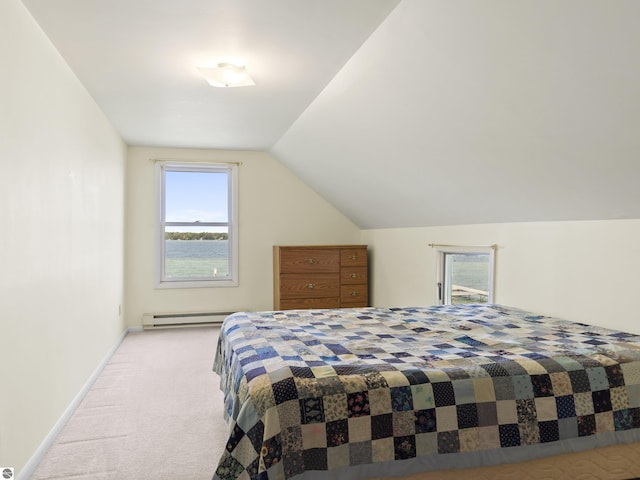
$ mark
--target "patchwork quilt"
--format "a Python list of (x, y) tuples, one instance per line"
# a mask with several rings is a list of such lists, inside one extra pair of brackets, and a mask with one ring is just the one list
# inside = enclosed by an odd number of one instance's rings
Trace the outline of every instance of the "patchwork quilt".
[[(503, 462), (493, 452), (536, 450), (546, 446), (558, 454), (558, 447), (586, 448), (580, 439), (596, 439), (588, 448), (640, 438), (640, 336), (539, 315), (503, 306), (487, 304), (409, 308), (370, 308), (243, 313), (228, 316), (222, 327), (213, 370), (220, 375), (230, 429), (228, 442), (213, 479), (287, 479), (302, 474), (310, 478), (362, 478), (382, 475), (389, 466), (413, 465), (426, 460), (416, 468), (449, 468), (479, 461)], [(393, 472), (412, 472), (401, 468)]]

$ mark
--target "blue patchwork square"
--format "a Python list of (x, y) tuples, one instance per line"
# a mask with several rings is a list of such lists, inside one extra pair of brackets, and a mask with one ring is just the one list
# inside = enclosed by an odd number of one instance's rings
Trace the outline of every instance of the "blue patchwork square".
[(303, 458), (305, 467), (305, 470), (327, 470), (328, 463), (327, 458), (327, 449), (321, 448), (313, 448), (311, 449), (307, 449), (302, 451)]
[(282, 456), (282, 446), (280, 433), (264, 441), (261, 453), (265, 466), (268, 470), (272, 466), (280, 463)]
[(264, 425), (262, 421), (258, 421), (246, 434), (256, 452), (260, 452), (261, 448), (264, 438)]
[(558, 441), (560, 438), (558, 422), (556, 419), (551, 421), (543, 421), (538, 423), (539, 432), (540, 438), (540, 442), (543, 443)]
[(437, 421), (436, 416), (435, 409), (428, 409), (416, 411), (415, 416), (416, 417), (415, 424), (415, 430), (416, 434), (424, 433), (437, 432)]
[(478, 340), (473, 338), (466, 335), (455, 339), (457, 341), (473, 347), (481, 347), (486, 345), (486, 344)]
[(348, 419), (342, 419), (326, 423), (326, 427), (327, 447), (333, 447), (341, 445), (349, 442), (348, 423)]
[(477, 407), (475, 403), (470, 403), (456, 406), (457, 412), (458, 424), (458, 428), (462, 429), (467, 428), (471, 428), (478, 427), (478, 416)]
[(411, 385), (417, 385), (427, 383), (429, 383), (429, 379), (425, 373), (421, 370), (417, 369), (408, 369), (402, 371), (403, 375), (408, 379)]
[(630, 408), (632, 418), (633, 422), (633, 428), (640, 428), (640, 408)]
[(288, 355), (282, 355), (282, 359), (285, 361), (289, 362), (294, 361), (292, 362), (303, 361), (302, 357), (295, 355), (286, 356)]
[(564, 418), (576, 417), (575, 402), (573, 394), (564, 396), (556, 397), (556, 406), (559, 419)]
[(612, 406), (610, 394), (610, 390), (601, 390), (592, 392), (592, 395), (595, 413), (600, 413), (612, 410)]
[(394, 447), (395, 459), (398, 460), (407, 459), (416, 457), (416, 450), (415, 435), (408, 436), (394, 437)]
[(260, 375), (265, 374), (266, 374), (266, 370), (265, 368), (261, 366), (250, 370), (246, 373), (246, 378), (247, 382), (249, 382)]
[[(290, 478), (304, 472), (304, 464), (302, 451), (296, 451), (286, 450), (283, 453), (283, 464), (286, 478)], [(253, 462), (257, 465), (248, 469), (249, 478), (258, 478), (259, 458), (258, 458)], [(255, 470), (251, 471), (253, 467)]]
[(501, 447), (519, 446), (521, 442), (520, 437), (520, 432), (518, 424), (506, 424), (502, 425), (499, 425), (499, 433), (500, 443)]
[(492, 377), (504, 377), (509, 376), (509, 372), (504, 368), (496, 363), (490, 364), (484, 364), (479, 366), (486, 370), (488, 374)]
[(334, 356), (320, 356), (321, 361), (324, 363), (332, 363), (337, 362), (340, 360), (338, 356), (332, 355)]
[(578, 429), (578, 433), (579, 437), (593, 435), (597, 433), (595, 415), (591, 414), (592, 415), (579, 416), (577, 417)]
[(633, 416), (630, 409), (623, 409), (625, 410), (613, 411), (615, 431), (619, 431), (628, 430), (634, 428)]
[(277, 357), (279, 356), (278, 352), (272, 347), (260, 347), (255, 349), (260, 359), (265, 359)]
[(347, 398), (348, 406), (347, 404), (349, 418), (371, 415), (370, 414), (369, 391), (362, 391), (364, 392), (348, 393)]
[(322, 398), (307, 398), (299, 400), (301, 419), (301, 424), (320, 423), (324, 423), (325, 420), (323, 404)]
[(573, 371), (568, 371), (572, 387), (574, 393), (591, 392), (591, 387), (587, 373), (583, 370), (577, 370)]
[(311, 368), (307, 367), (303, 367), (291, 366), (290, 369), (292, 373), (293, 376), (297, 378), (314, 378), (315, 376), (312, 371)]
[(438, 453), (456, 453), (460, 451), (460, 443), (458, 431), (454, 430), (455, 431), (438, 432)]
[[(239, 355), (240, 355), (247, 351), (252, 350), (253, 350), (253, 346), (251, 345), (247, 345), (241, 347), (236, 350), (236, 354)], [(239, 327), (234, 327), (234, 328), (229, 330), (228, 333), (229, 333), (233, 330), (234, 330)]]
[(542, 374), (540, 375), (531, 375), (531, 383), (533, 388), (533, 392), (535, 397), (546, 397), (553, 396), (553, 389), (551, 380), (549, 374)]
[(245, 366), (252, 363), (260, 361), (260, 358), (258, 354), (255, 354), (241, 359), (240, 362), (241, 366)]
[(434, 395), (434, 399), (436, 407), (440, 407), (444, 406), (455, 405), (456, 403), (455, 395), (453, 386), (451, 382), (437, 382), (432, 384), (432, 386)]
[(605, 366), (605, 371), (607, 376), (610, 388), (620, 387), (625, 385), (624, 376), (620, 365), (616, 364), (616, 365)]
[(272, 388), (276, 404), (280, 404), (290, 400), (298, 400), (298, 394), (294, 379), (290, 377), (272, 384)]
[(396, 412), (407, 411), (413, 410), (413, 401), (411, 387), (409, 386), (403, 386), (399, 387), (393, 387), (390, 389), (391, 393), (391, 401), (392, 411)]
[(372, 440), (391, 437), (393, 436), (393, 414), (389, 413), (389, 414), (376, 415), (371, 417), (371, 430)]

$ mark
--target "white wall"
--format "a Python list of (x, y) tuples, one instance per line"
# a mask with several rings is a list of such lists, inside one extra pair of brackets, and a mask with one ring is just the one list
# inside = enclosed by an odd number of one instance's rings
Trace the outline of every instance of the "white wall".
[(640, 333), (640, 314), (637, 308), (637, 301), (640, 290), (640, 220), (520, 223), (376, 230), (363, 230), (361, 242), (369, 244), (371, 253), (372, 303), (377, 306), (435, 305), (436, 272), (436, 251), (427, 244), (434, 243), (470, 245), (498, 244), (496, 267), (495, 302), (576, 321)]
[(14, 466), (19, 473), (125, 328), (117, 308), (123, 301), (124, 194), (125, 146), (88, 94), (38, 27), (19, 0), (1, 0), (0, 5), (0, 221), (2, 232), (0, 243), (0, 466)]
[[(350, 221), (310, 189), (277, 161), (271, 154), (265, 152), (147, 148), (135, 147), (129, 149), (127, 173), (127, 232), (126, 285), (127, 299), (126, 318), (129, 325), (140, 325), (143, 313), (261, 310), (273, 309), (273, 276), (272, 245), (358, 243), (361, 231)], [(159, 289), (154, 288), (155, 262), (155, 237), (157, 226), (156, 185), (154, 164), (150, 159), (195, 160), (206, 160), (222, 162), (243, 162), (239, 169), (239, 287), (225, 288)]]

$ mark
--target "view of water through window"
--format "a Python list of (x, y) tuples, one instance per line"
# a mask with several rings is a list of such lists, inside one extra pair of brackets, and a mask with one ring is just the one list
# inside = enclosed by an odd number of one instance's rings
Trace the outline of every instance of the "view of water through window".
[(451, 303), (454, 304), (477, 303), (484, 303), (488, 302), (489, 285), (490, 272), (489, 255), (484, 253), (466, 253), (462, 254), (450, 253), (446, 253), (446, 269), (449, 271)]
[(210, 278), (227, 277), (229, 272), (228, 240), (176, 240), (166, 239), (165, 244), (165, 273), (168, 278), (191, 278), (195, 277)]

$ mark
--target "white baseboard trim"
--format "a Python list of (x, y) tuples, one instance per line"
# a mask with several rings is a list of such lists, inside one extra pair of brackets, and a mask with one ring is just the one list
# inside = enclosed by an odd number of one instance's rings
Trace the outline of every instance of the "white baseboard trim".
[(60, 432), (90, 390), (92, 386), (128, 333), (142, 331), (142, 327), (128, 327), (122, 333), (111, 348), (66, 409), (32, 456), (22, 469), (16, 474), (16, 480), (27, 480), (31, 477), (49, 449), (55, 441)]

